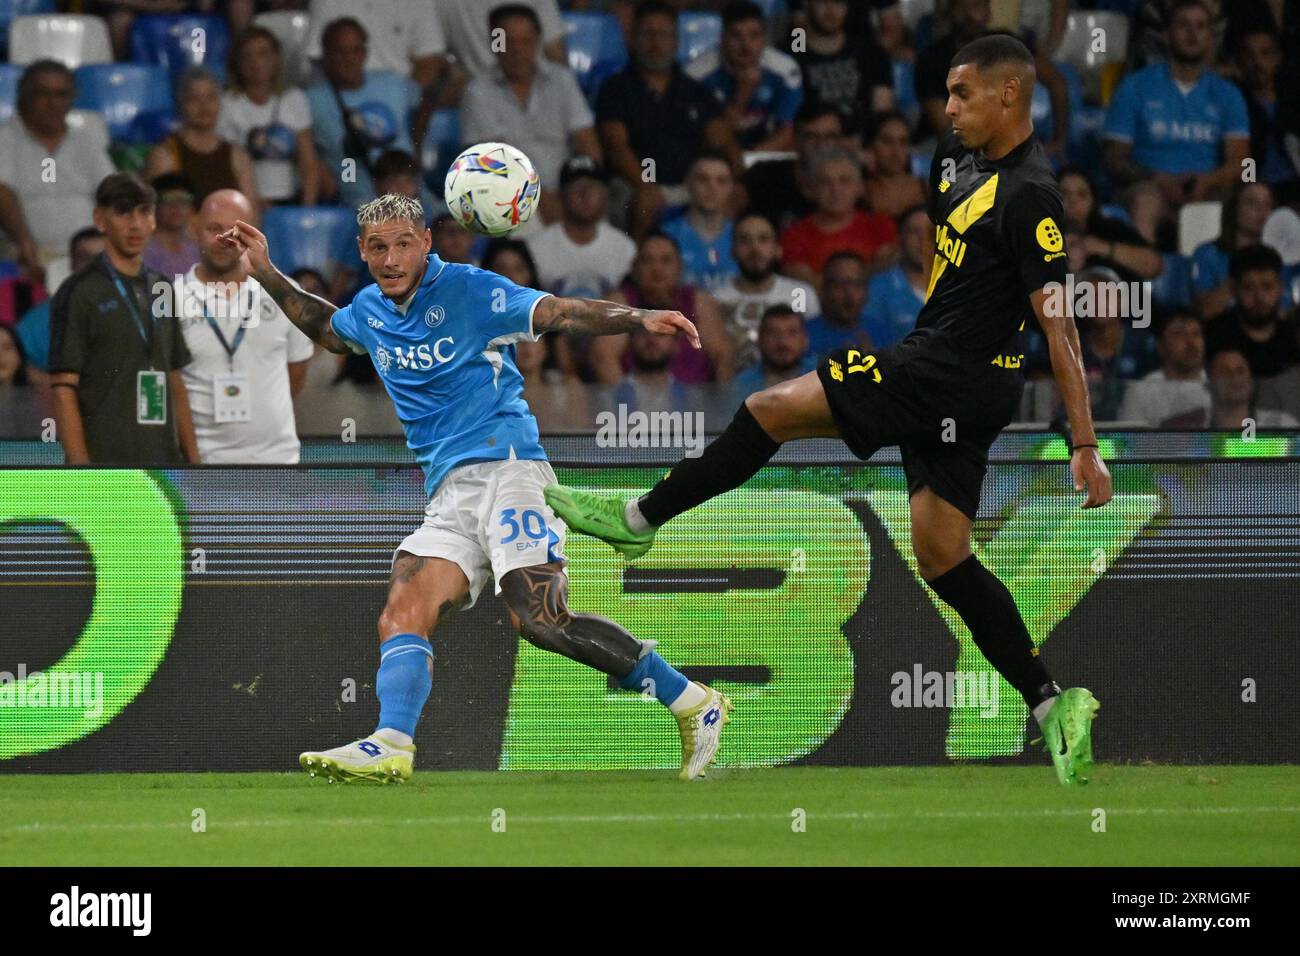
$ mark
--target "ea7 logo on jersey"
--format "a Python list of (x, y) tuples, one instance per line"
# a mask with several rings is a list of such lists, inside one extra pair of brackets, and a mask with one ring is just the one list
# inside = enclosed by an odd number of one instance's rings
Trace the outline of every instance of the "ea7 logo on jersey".
[(453, 360), (456, 354), (453, 337), (444, 337), (437, 340), (432, 346), (427, 342), (405, 348), (395, 345), (396, 360), (399, 367), (426, 370), (433, 368), (435, 364), (444, 364)]

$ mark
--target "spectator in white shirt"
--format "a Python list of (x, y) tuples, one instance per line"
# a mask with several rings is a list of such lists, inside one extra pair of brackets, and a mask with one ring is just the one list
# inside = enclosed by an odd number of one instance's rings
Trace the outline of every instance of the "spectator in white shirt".
[(560, 213), (558, 197), (553, 195), (564, 160), (574, 152), (601, 161), (601, 149), (594, 130), (594, 117), (570, 69), (538, 58), (542, 30), (536, 13), (528, 6), (508, 4), (493, 8), (488, 26), (503, 30), (503, 45), (495, 68), (470, 82), (463, 98), (461, 118), (462, 139), (471, 142), (506, 140), (530, 157), (539, 175), (542, 188), (540, 210), (544, 222), (554, 221)]
[[(458, 65), (473, 78), (488, 72), (495, 64), (496, 58), (492, 52), (489, 16), (496, 5), (490, 0), (437, 0), (437, 8), (448, 47)], [(540, 24), (543, 54), (547, 60), (560, 64), (566, 64), (566, 27), (555, 0), (515, 0), (514, 5), (526, 6), (534, 11)]]
[(630, 237), (606, 221), (609, 198), (609, 176), (606, 170), (588, 156), (575, 156), (564, 164), (560, 174), (561, 220), (549, 226), (528, 240), (528, 246), (536, 264), (542, 288), (559, 296), (603, 299), (623, 283), (636, 253), (636, 245)]
[(29, 278), (43, 282), (45, 263), (66, 254), (70, 238), (92, 220), (98, 183), (115, 171), (107, 153), (108, 141), (103, 123), (70, 126), (67, 119), (75, 94), (74, 75), (61, 62), (46, 59), (36, 61), (26, 68), (18, 82), (16, 116), (0, 129), (0, 193), (0, 226), (16, 247), (18, 261)]
[(282, 49), (274, 33), (256, 25), (239, 36), (232, 52), (228, 91), (223, 95), (217, 129), (218, 136), (243, 146), (252, 157), (256, 182), (261, 197), (269, 203), (316, 205), (320, 198), (320, 167), (313, 138), (311, 110), (303, 90), (284, 86)]
[(734, 224), (731, 253), (740, 272), (712, 291), (720, 307), (737, 353), (737, 367), (745, 367), (759, 361), (758, 336), (761, 319), (770, 309), (780, 306), (795, 312), (807, 320), (821, 313), (821, 305), (815, 289), (807, 283), (780, 274), (776, 271), (781, 259), (782, 251), (775, 225), (762, 213), (750, 212), (739, 217)]
[(1200, 321), (1188, 312), (1173, 313), (1160, 328), (1157, 347), (1162, 366), (1128, 385), (1119, 414), (1120, 421), (1144, 421), (1152, 427), (1187, 427), (1206, 418), (1209, 414), (1211, 399), (1205, 366), (1205, 343)]
[(239, 220), (256, 223), (256, 210), (250, 200), (235, 190), (219, 190), (209, 195), (200, 208), (196, 221), (201, 259), (175, 287), (175, 302), (185, 339), (193, 359), (183, 370), (202, 463), (212, 464), (297, 464), (300, 450), (292, 401), (305, 381), (306, 367), (314, 352), (313, 343), (292, 324), (259, 283), (249, 275), (246, 257), (220, 237)]

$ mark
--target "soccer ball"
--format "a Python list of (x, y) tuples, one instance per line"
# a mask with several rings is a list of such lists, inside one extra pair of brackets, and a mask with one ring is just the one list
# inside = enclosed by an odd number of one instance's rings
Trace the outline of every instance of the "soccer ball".
[(495, 237), (508, 234), (530, 219), (540, 198), (539, 177), (528, 157), (519, 150), (505, 143), (481, 143), (468, 147), (451, 164), (445, 180), (445, 201), (451, 213), (468, 231)]

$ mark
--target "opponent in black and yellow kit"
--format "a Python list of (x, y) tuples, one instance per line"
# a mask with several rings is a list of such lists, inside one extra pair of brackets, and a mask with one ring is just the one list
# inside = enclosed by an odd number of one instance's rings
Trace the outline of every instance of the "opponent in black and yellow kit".
[(1043, 731), (1061, 782), (1085, 782), (1092, 762), (1090, 727), (1098, 702), (1085, 688), (1060, 689), (1046, 670), (1009, 590), (973, 554), (970, 540), (990, 444), (1015, 413), (1023, 387), (1018, 334), (1032, 318), (1042, 325), (1076, 443), (1070, 463), (1076, 488), (1089, 491), (1082, 507), (1100, 507), (1112, 497), (1109, 473), (1097, 452), (1078, 337), (1071, 316), (1048, 307), (1049, 285), (1066, 280), (1061, 200), (1028, 116), (1034, 81), (1033, 58), (1023, 44), (1009, 36), (991, 35), (968, 44), (952, 59), (947, 110), (955, 132), (943, 138), (932, 165), (929, 213), (935, 225), (936, 253), (927, 298), (915, 331), (891, 349), (839, 349), (815, 371), (748, 396), (729, 426), (697, 459), (685, 459), (642, 497), (628, 500), (552, 485), (545, 499), (570, 528), (600, 537), (633, 561), (651, 547), (657, 527), (710, 498), (738, 486), (758, 471), (786, 440), (839, 435), (863, 459), (886, 445), (899, 444), (909, 483), (912, 546), (918, 571), (930, 588), (962, 617), (982, 655), (1022, 696)]
[(973, 519), (976, 513), (990, 445), (1018, 408), (1023, 386), (1019, 332), (1034, 320), (1029, 295), (1051, 282), (1065, 283), (1067, 267), (1061, 228), (1062, 200), (1041, 147), (1032, 136), (1001, 158), (993, 161), (963, 147), (950, 132), (943, 138), (932, 162), (928, 211), (935, 226), (935, 254), (925, 303), (914, 331), (894, 346), (881, 350), (837, 349), (817, 369), (840, 433), (853, 452), (865, 460), (881, 447), (898, 444), (911, 491), (926, 486)]

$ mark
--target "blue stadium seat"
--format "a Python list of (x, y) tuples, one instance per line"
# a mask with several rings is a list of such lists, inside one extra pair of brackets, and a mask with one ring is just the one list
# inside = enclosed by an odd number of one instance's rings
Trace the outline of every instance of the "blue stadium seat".
[(165, 128), (174, 115), (170, 78), (161, 66), (123, 63), (86, 65), (75, 72), (78, 94), (74, 107), (98, 111), (104, 119), (112, 139), (120, 142), (143, 143), (156, 141), (143, 136), (152, 129)]
[(431, 117), (427, 131), (421, 146), (419, 159), (426, 185), (437, 196), (441, 196), (447, 170), (452, 160), (459, 154), (461, 145), (458, 110), (454, 108), (445, 108), (436, 111)]
[(919, 116), (919, 102), (916, 97), (913, 64), (902, 60), (891, 60), (896, 106), (897, 110), (909, 118), (910, 122), (914, 123)]
[(7, 122), (11, 119), (16, 110), (17, 85), (24, 68), (20, 66), (8, 63), (0, 63), (0, 124)]
[(262, 227), (278, 266), (287, 274), (301, 268), (312, 268), (326, 274), (338, 263), (355, 261), (355, 211), (344, 207), (316, 206), (274, 206), (267, 209), (263, 217)]
[(1100, 207), (1100, 211), (1102, 215), (1108, 218), (1116, 220), (1128, 226), (1132, 226), (1131, 218), (1127, 210), (1124, 206), (1117, 204), (1105, 204)]
[(722, 28), (721, 16), (717, 13), (695, 11), (682, 13), (678, 20), (678, 31), (679, 37), (677, 58), (680, 63), (685, 63), (696, 56), (717, 48), (720, 43)]
[(786, 0), (755, 0), (758, 6), (762, 9), (764, 16), (768, 18), (788, 12), (788, 6)]
[[(182, 15), (142, 15), (135, 18), (132, 25), (130, 39), (130, 54), (132, 62), (159, 65), (166, 69), (174, 82), (186, 68), (192, 65), (201, 64), (213, 70), (224, 82), (226, 66), (230, 45), (229, 29), (225, 20), (219, 16)], [(203, 40), (201, 50), (196, 50), (198, 37)]]
[(55, 6), (53, 0), (0, 0), (0, 50), (4, 49), (8, 41), (9, 24), (15, 17), (35, 14), (50, 13), (54, 12)]
[(1191, 259), (1174, 253), (1167, 253), (1162, 255), (1164, 271), (1152, 284), (1152, 296), (1157, 306), (1166, 309), (1189, 308), (1191, 303)]
[(619, 22), (614, 15), (605, 13), (567, 12), (562, 15), (566, 26), (566, 43), (569, 65), (577, 77), (580, 86), (589, 99), (593, 99), (604, 79), (624, 68), (629, 61)]

